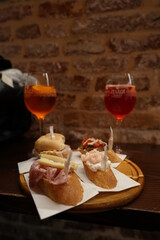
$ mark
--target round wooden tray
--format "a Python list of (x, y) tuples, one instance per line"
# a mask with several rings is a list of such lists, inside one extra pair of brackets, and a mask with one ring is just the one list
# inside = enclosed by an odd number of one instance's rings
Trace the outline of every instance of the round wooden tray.
[[(132, 188), (119, 192), (102, 193), (102, 192), (97, 195), (83, 204), (69, 210), (71, 212), (77, 212), (81, 213), (86, 212), (95, 212), (113, 209), (114, 208), (120, 207), (134, 200), (141, 192), (143, 188), (144, 184), (144, 176), (141, 170), (136, 164), (131, 161), (127, 159), (125, 159), (116, 169), (123, 173), (134, 180), (140, 183), (140, 185), (136, 187)], [(23, 174), (20, 174), (20, 183), (22, 188), (27, 195), (31, 196)]]

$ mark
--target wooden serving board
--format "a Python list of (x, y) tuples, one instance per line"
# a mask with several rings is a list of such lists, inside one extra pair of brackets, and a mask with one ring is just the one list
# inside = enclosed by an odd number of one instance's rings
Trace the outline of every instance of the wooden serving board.
[[(95, 212), (113, 209), (114, 208), (120, 207), (134, 200), (141, 192), (143, 188), (144, 184), (144, 176), (141, 170), (136, 164), (131, 161), (127, 159), (125, 159), (116, 169), (123, 173), (134, 180), (140, 183), (140, 185), (136, 187), (132, 188), (119, 192), (108, 192), (110, 193), (102, 192), (100, 193), (93, 198), (89, 200), (83, 204), (69, 210), (71, 212), (77, 212), (81, 213), (86, 212)], [(23, 174), (20, 174), (20, 183), (22, 188), (27, 195), (31, 196), (30, 192), (27, 185)]]

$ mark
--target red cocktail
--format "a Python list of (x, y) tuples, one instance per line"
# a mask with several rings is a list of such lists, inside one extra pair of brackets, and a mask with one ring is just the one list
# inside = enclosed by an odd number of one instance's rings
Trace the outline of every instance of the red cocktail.
[[(136, 101), (136, 88), (134, 84), (133, 85), (133, 80), (130, 74), (128, 73), (129, 74), (125, 74), (117, 76), (114, 75), (113, 79), (109, 80), (105, 87), (105, 93), (104, 100), (105, 106), (108, 111), (115, 116), (116, 120), (117, 127), (117, 135), (119, 135), (119, 132), (121, 123), (125, 116), (129, 114), (133, 109), (135, 105)], [(116, 146), (116, 152), (120, 154), (121, 150), (120, 147)], [(116, 142), (119, 142), (119, 138), (117, 136), (118, 141)]]
[(104, 97), (105, 106), (108, 111), (115, 116), (117, 120), (123, 120), (124, 117), (132, 111), (135, 105), (136, 101), (136, 89), (134, 85), (106, 85), (105, 90), (105, 99)]

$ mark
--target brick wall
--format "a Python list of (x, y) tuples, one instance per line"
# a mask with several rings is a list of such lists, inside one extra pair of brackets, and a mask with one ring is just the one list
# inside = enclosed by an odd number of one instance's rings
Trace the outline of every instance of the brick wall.
[[(145, 143), (149, 143), (160, 144), (160, 51), (160, 0), (77, 0), (41, 0), (37, 1), (29, 0), (0, 0), (0, 54), (11, 60), (14, 68), (18, 68), (24, 72), (34, 70), (52, 71), (55, 75), (55, 80), (57, 91), (57, 102), (55, 110), (45, 118), (45, 130), (48, 131), (49, 125), (54, 124), (56, 130), (65, 134), (67, 138), (77, 139), (81, 140), (84, 136), (90, 136), (99, 137), (105, 140), (108, 138), (110, 124), (116, 133), (115, 120), (105, 109), (103, 101), (104, 95), (105, 80), (115, 73), (128, 72), (134, 75), (135, 82), (137, 89), (137, 101), (136, 106), (132, 113), (125, 119), (122, 125), (122, 142)], [(38, 130), (38, 125), (34, 117), (33, 123), (29, 134), (35, 134)]]

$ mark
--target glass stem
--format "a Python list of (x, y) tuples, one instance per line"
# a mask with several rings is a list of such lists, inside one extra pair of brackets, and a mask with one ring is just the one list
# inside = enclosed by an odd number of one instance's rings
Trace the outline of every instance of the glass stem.
[(121, 126), (122, 120), (116, 119), (117, 134), (117, 139), (116, 143), (117, 141), (116, 148), (116, 153), (121, 153), (122, 151), (122, 150), (119, 144), (120, 144), (120, 139), (121, 133), (120, 129), (121, 131)]
[(41, 137), (43, 134), (43, 124), (44, 120), (41, 118), (40, 117), (39, 121), (40, 135)]

